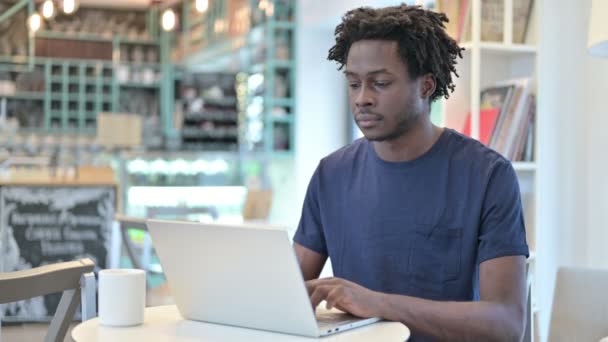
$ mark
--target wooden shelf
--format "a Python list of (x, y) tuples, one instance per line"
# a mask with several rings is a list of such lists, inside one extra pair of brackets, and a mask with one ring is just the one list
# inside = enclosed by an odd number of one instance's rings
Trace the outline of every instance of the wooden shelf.
[(104, 37), (99, 35), (83, 33), (72, 33), (70, 34), (61, 32), (49, 31), (38, 31), (35, 35), (36, 38), (55, 39), (79, 40), (86, 41), (111, 42), (112, 42), (112, 37)]
[[(81, 78), (78, 76), (68, 76), (67, 79), (68, 83), (72, 83), (73, 84), (82, 82), (88, 85), (94, 85), (98, 83), (99, 78), (91, 76)], [(50, 77), (50, 81), (56, 83), (63, 83), (64, 79), (63, 76), (56, 75)], [(108, 77), (101, 77), (100, 83), (103, 85), (108, 85), (112, 83), (112, 78)]]
[[(495, 42), (481, 42), (479, 46), (482, 53), (484, 52), (500, 54), (536, 54), (537, 50), (537, 47), (533, 45), (521, 44), (507, 44)], [(460, 46), (465, 48), (464, 54), (470, 52), (473, 48), (473, 43), (471, 42), (460, 43)]]
[(160, 63), (139, 62), (131, 61), (120, 61), (115, 63), (113, 66), (116, 67), (124, 66), (137, 69), (145, 68), (149, 68), (155, 71), (160, 71), (161, 67)]
[(53, 110), (49, 113), (51, 113), (51, 117), (56, 118), (58, 118), (64, 115), (65, 114), (67, 118), (68, 117), (72, 118), (77, 117), (80, 115), (80, 111), (76, 110)]
[(0, 95), (0, 98), (14, 99), (21, 100), (44, 100), (44, 93), (42, 92), (17, 92), (17, 93), (9, 95)]
[(146, 45), (159, 45), (159, 42), (153, 40), (147, 39), (137, 39), (125, 38), (118, 36), (107, 37), (95, 34), (87, 33), (68, 33), (53, 31), (38, 31), (35, 36), (38, 38), (55, 39), (78, 40), (87, 41), (110, 42), (115, 41), (119, 43), (129, 44)]
[(117, 83), (122, 87), (141, 88), (146, 88), (153, 89), (160, 88), (160, 83), (150, 83), (150, 84), (134, 82), (125, 82), (123, 83)]
[(0, 62), (15, 63), (25, 64), (26, 63), (29, 61), (29, 56), (8, 56), (2, 55), (4, 56), (0, 56)]
[(119, 44), (140, 45), (151, 45), (156, 46), (161, 44), (158, 41), (146, 39), (139, 40), (135, 39), (130, 39), (118, 37), (116, 40)]
[(292, 124), (293, 122), (293, 116), (289, 115), (285, 115), (287, 116), (271, 116), (271, 121), (275, 123), (279, 123)]
[(294, 106), (294, 102), (293, 99), (289, 98), (275, 98), (270, 100), (270, 106), (273, 107), (292, 107)]
[(234, 122), (238, 121), (238, 112), (208, 111), (207, 112), (193, 113), (188, 113), (184, 115), (184, 120), (201, 121), (215, 121), (230, 122)]
[(227, 106), (236, 106), (237, 104), (237, 98), (235, 97), (229, 96), (231, 97), (213, 98), (208, 98), (210, 97), (203, 98), (203, 100), (206, 105)]
[(186, 127), (182, 129), (182, 137), (187, 138), (215, 139), (238, 139), (238, 132), (230, 132), (220, 133), (216, 131), (204, 131), (198, 128)]
[(534, 162), (512, 162), (513, 168), (517, 171), (528, 172), (532, 172), (536, 171), (538, 165)]
[(38, 134), (45, 131), (43, 127), (22, 127), (24, 128), (19, 128), (18, 131), (21, 134)]

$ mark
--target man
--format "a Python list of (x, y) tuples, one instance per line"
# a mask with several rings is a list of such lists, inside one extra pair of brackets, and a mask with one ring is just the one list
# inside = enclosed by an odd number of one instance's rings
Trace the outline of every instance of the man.
[[(329, 50), (329, 59), (337, 62), (344, 70), (349, 86), (349, 99), (356, 123), (365, 136), (321, 160), (309, 184), (300, 223), (294, 239), (294, 247), (314, 306), (324, 299), (328, 305), (362, 317), (377, 317), (405, 323), (413, 333), (412, 341), (437, 340), (520, 341), (525, 325), (525, 261), (528, 253), (517, 177), (509, 161), (480, 143), (449, 129), (433, 126), (429, 116), (431, 102), (440, 97), (447, 97), (454, 88), (452, 77), (461, 49), (444, 31), (445, 15), (412, 6), (401, 5), (379, 9), (361, 8), (348, 11), (336, 29), (336, 44)], [(328, 257), (332, 262), (335, 278), (317, 279)]]

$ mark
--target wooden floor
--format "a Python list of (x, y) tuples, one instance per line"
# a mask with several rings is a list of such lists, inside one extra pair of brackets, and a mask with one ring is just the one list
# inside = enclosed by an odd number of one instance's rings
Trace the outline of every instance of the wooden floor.
[[(29, 323), (27, 324), (12, 325), (2, 326), (0, 333), (0, 342), (34, 342), (43, 341), (48, 328), (48, 324)], [(165, 284), (155, 289), (147, 291), (147, 306), (154, 306), (172, 304), (173, 302), (169, 289)], [(71, 337), (71, 329), (80, 322), (75, 322), (70, 327), (63, 342), (75, 342)]]

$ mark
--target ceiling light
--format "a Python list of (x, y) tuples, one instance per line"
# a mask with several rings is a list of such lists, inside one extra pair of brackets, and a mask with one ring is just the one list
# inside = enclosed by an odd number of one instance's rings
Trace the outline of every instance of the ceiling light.
[(45, 0), (42, 6), (42, 14), (44, 18), (48, 19), (53, 17), (55, 13), (55, 6), (52, 0)]
[(33, 13), (28, 20), (28, 23), (29, 27), (32, 32), (35, 32), (39, 30), (41, 26), (42, 20), (41, 16), (37, 13)]
[(161, 21), (162, 28), (166, 31), (170, 31), (174, 29), (176, 22), (176, 17), (174, 11), (170, 9), (166, 9), (162, 14)]
[(196, 10), (200, 13), (203, 13), (207, 11), (209, 5), (209, 1), (207, 0), (196, 0), (195, 5)]
[(268, 3), (266, 7), (266, 14), (268, 17), (272, 17), (274, 13), (274, 4), (272, 3)]
[(76, 10), (77, 5), (76, 0), (63, 0), (63, 12), (66, 14), (73, 14)]

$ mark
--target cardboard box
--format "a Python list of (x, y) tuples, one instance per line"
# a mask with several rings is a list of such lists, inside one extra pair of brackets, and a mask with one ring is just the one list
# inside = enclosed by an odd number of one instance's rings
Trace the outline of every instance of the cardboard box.
[(242, 213), (243, 219), (247, 221), (254, 220), (263, 220), (267, 219), (271, 208), (273, 194), (272, 190), (255, 190), (249, 189), (246, 198), (244, 206)]
[(142, 119), (140, 115), (131, 113), (116, 113), (102, 112), (97, 115), (97, 142), (103, 146), (113, 148), (118, 147), (127, 148), (140, 146), (142, 143)]
[(16, 87), (15, 82), (10, 81), (6, 80), (0, 80), (0, 96), (4, 96), (13, 95), (16, 93)]

